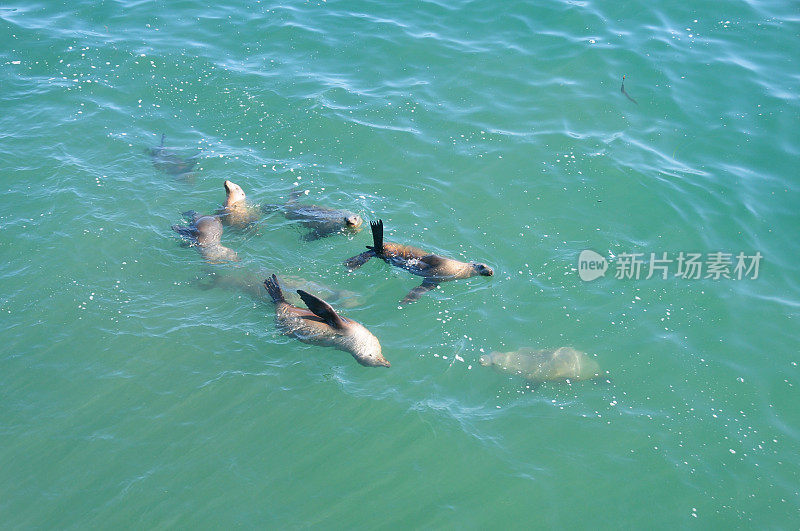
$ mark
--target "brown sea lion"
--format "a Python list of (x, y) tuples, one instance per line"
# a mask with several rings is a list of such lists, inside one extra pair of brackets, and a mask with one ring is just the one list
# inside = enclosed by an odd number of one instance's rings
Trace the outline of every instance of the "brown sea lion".
[(221, 238), (223, 231), (222, 224), (217, 216), (208, 215), (204, 216), (192, 211), (182, 214), (191, 221), (191, 225), (172, 225), (172, 229), (191, 243), (191, 245), (196, 246), (203, 257), (210, 262), (239, 261), (237, 253), (231, 249), (221, 245)]
[(224, 181), (224, 188), (226, 192), (226, 199), (222, 209), (218, 210), (217, 213), (223, 223), (232, 226), (239, 228), (243, 228), (259, 220), (259, 209), (250, 204), (246, 197), (245, 193), (241, 187), (229, 180)]
[(177, 177), (192, 178), (191, 172), (198, 161), (199, 153), (187, 158), (182, 157), (175, 154), (170, 150), (164, 146), (165, 138), (165, 134), (162, 134), (160, 145), (149, 149), (149, 151), (154, 167), (169, 174)]
[(301, 191), (295, 190), (291, 195), (287, 203), (281, 206), (270, 205), (265, 207), (266, 211), (280, 210), (287, 219), (299, 221), (302, 226), (313, 229), (303, 237), (309, 241), (329, 236), (333, 234), (350, 232), (351, 233), (360, 231), (363, 221), (359, 215), (347, 210), (335, 209), (317, 205), (307, 205), (298, 203), (297, 199), (302, 195)]
[(376, 256), (393, 265), (425, 278), (422, 284), (409, 292), (399, 304), (404, 304), (416, 301), (426, 292), (436, 288), (442, 282), (467, 278), (478, 275), (485, 276), (493, 276), (493, 269), (484, 263), (472, 262), (467, 263), (433, 254), (427, 252), (417, 248), (383, 241), (383, 224), (382, 220), (370, 223), (373, 236), (373, 246), (367, 246), (368, 250), (347, 260), (345, 264), (351, 271), (360, 267), (370, 259)]
[(484, 366), (493, 366), (504, 372), (519, 375), (533, 382), (542, 382), (552, 380), (584, 380), (597, 377), (600, 373), (600, 367), (596, 360), (585, 353), (569, 347), (563, 347), (556, 349), (535, 349), (524, 347), (516, 351), (506, 352), (500, 352), (496, 351), (480, 356), (480, 363)]
[(290, 305), (286, 300), (278, 283), (277, 278), (274, 274), (263, 282), (275, 305), (276, 323), (284, 334), (314, 345), (329, 346), (349, 353), (362, 365), (376, 367), (390, 367), (390, 363), (382, 356), (380, 343), (376, 337), (360, 323), (338, 315), (328, 303), (302, 290), (296, 290), (309, 310)]

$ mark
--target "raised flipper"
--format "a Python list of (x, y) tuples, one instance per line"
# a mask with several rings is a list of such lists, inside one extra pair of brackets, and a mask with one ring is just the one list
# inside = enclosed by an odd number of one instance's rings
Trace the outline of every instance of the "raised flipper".
[(421, 285), (411, 290), (400, 303), (402, 305), (417, 301), (421, 298), (421, 296), (431, 290), (435, 289), (439, 284), (436, 282), (429, 279), (425, 279)]
[(277, 277), (274, 273), (271, 277), (267, 278), (264, 282), (266, 288), (274, 303), (283, 302), (287, 302), (278, 283)]
[(373, 250), (369, 250), (350, 258), (343, 263), (351, 271), (356, 269), (360, 267), (377, 254)]
[(164, 149), (165, 133), (162, 133), (160, 145), (151, 147), (145, 149), (145, 152), (149, 154), (151, 157), (155, 158), (160, 156)]
[(374, 221), (370, 222), (370, 226), (372, 231), (373, 239), (373, 246), (367, 246), (367, 248), (374, 252), (375, 255), (382, 256), (384, 251), (383, 238), (383, 233), (384, 231), (382, 219), (377, 220), (379, 221)]
[(346, 324), (343, 320), (328, 303), (302, 290), (297, 290), (297, 292), (308, 308), (312, 312), (334, 328), (339, 329), (345, 328)]

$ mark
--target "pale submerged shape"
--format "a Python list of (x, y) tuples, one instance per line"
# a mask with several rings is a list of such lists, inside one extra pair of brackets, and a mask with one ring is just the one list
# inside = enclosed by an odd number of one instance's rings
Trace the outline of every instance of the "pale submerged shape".
[(495, 351), (481, 356), (480, 361), (483, 366), (493, 366), (504, 372), (520, 375), (529, 380), (539, 382), (551, 380), (581, 380), (594, 378), (600, 375), (600, 365), (591, 357), (585, 353), (569, 347), (563, 347), (555, 349), (535, 349), (524, 347), (516, 351), (502, 352)]

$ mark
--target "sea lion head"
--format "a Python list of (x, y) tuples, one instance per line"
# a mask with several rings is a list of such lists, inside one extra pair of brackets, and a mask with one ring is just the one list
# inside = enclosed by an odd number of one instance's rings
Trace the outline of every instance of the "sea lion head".
[(246, 196), (242, 188), (238, 185), (229, 180), (224, 181), (224, 186), (226, 193), (226, 201), (225, 205), (229, 206), (234, 204), (245, 200)]
[(362, 218), (358, 214), (350, 213), (346, 213), (344, 220), (345, 227), (352, 230), (358, 230), (361, 226), (363, 222)]
[(348, 350), (361, 365), (373, 367), (391, 367), (390, 362), (383, 357), (381, 346), (377, 338), (363, 326), (354, 322), (350, 322), (349, 326), (350, 330), (350, 336), (345, 342), (345, 350)]
[(509, 360), (509, 354), (511, 353), (506, 353), (498, 351), (491, 351), (490, 353), (481, 355), (479, 360), (481, 365), (486, 367), (489, 366), (494, 366), (503, 367), (508, 364)]
[(209, 215), (205, 216), (201, 216), (195, 213), (193, 216), (193, 223), (196, 230), (196, 235), (197, 243), (201, 246), (209, 246), (219, 244), (223, 231), (223, 227), (221, 222), (218, 217)]
[(488, 264), (473, 262), (469, 262), (476, 274), (483, 276), (492, 276), (494, 272), (492, 268), (487, 265)]

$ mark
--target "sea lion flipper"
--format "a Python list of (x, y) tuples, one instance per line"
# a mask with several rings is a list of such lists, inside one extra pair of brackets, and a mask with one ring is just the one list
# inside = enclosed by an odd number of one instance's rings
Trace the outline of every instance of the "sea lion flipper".
[(312, 295), (302, 290), (297, 290), (297, 292), (310, 311), (322, 319), (334, 328), (339, 329), (343, 328), (347, 325), (343, 320), (328, 303), (319, 298)]
[(433, 254), (427, 254), (429, 255), (422, 256), (419, 260), (424, 265), (428, 266), (421, 269), (435, 268), (441, 266), (442, 266), (448, 262), (446, 258)]
[(369, 260), (377, 254), (369, 247), (369, 250), (359, 254), (346, 260), (344, 264), (350, 271), (354, 270), (362, 266)]
[(264, 284), (274, 303), (281, 302), (285, 302), (285, 298), (279, 285), (277, 278), (275, 274), (265, 279)]
[(402, 305), (417, 301), (421, 298), (421, 296), (431, 290), (435, 289), (439, 284), (426, 278), (421, 285), (411, 290), (400, 303)]
[(180, 236), (190, 240), (196, 239), (197, 235), (197, 229), (192, 226), (172, 225), (171, 229), (180, 235)]
[(421, 257), (420, 260), (428, 264), (433, 266), (438, 265), (446, 261), (446, 259), (440, 256), (433, 254), (429, 254)]
[(367, 246), (367, 248), (372, 250), (376, 254), (380, 256), (384, 254), (383, 231), (384, 233), (382, 218), (377, 221), (370, 222), (370, 226), (372, 231), (373, 237), (373, 247)]

